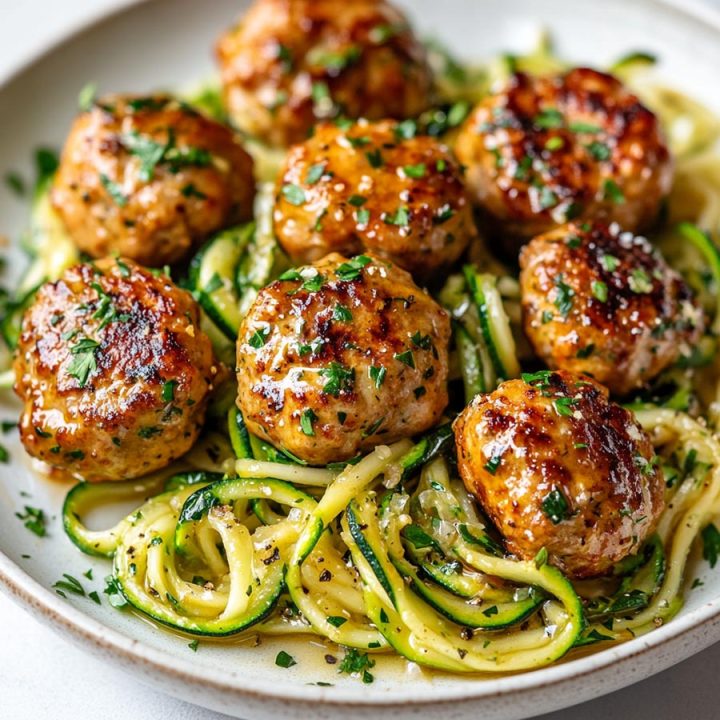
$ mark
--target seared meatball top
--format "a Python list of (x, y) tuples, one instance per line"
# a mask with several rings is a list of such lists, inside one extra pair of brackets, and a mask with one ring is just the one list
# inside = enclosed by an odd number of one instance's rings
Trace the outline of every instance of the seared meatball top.
[(317, 121), (338, 116), (378, 119), (386, 117), (402, 118), (417, 115), (428, 107), (431, 97), (432, 79), (423, 46), (415, 37), (404, 15), (391, 4), (382, 0), (355, 0), (349, 3), (338, 3), (333, 0), (256, 0), (238, 24), (221, 37), (217, 47), (226, 104), (234, 121), (239, 128), (269, 144), (284, 146), (303, 140)]
[(614, 76), (586, 68), (575, 68), (562, 75), (542, 78), (517, 73), (505, 87), (481, 101), (464, 125), (455, 147), (459, 159), (467, 168), (467, 180), (488, 224), (502, 235), (506, 251), (510, 254), (531, 237), (573, 219), (601, 219), (618, 222), (629, 231), (644, 229), (656, 219), (662, 198), (670, 191), (673, 164), (656, 116)]
[(415, 284), (406, 272), (378, 258), (363, 255), (349, 260), (335, 253), (314, 264), (288, 272), (263, 290), (241, 325), (238, 344), (238, 404), (251, 431), (314, 465), (349, 459), (374, 447), (425, 431), (438, 421), (448, 401), (447, 386), (449, 318), (436, 302)]
[(398, 264), (421, 280), (428, 279), (457, 260), (476, 233), (471, 206), (464, 187), (460, 170), (447, 148), (433, 138), (415, 135), (415, 125), (390, 121), (375, 123), (362, 122), (339, 126), (330, 124), (318, 127), (313, 137), (291, 149), (278, 179), (274, 224), (278, 240), (297, 263), (314, 261), (333, 251), (351, 255), (367, 250)]
[(189, 449), (201, 428), (209, 393), (224, 371), (215, 360), (209, 338), (200, 330), (198, 306), (187, 292), (176, 287), (167, 275), (144, 270), (129, 260), (110, 258), (69, 268), (59, 281), (42, 286), (24, 318), (15, 361), (16, 391), (25, 404), (21, 420), (21, 438), (29, 453), (56, 467), (62, 467), (87, 480), (128, 479), (163, 466)]
[(460, 472), (463, 480), (503, 536), (509, 550), (523, 559), (533, 559), (542, 548), (546, 548), (551, 561), (572, 577), (588, 577), (606, 573), (619, 560), (637, 551), (654, 528), (664, 505), (664, 479), (648, 437), (629, 411), (609, 401), (606, 390), (586, 377), (564, 372), (543, 371), (501, 384), (493, 393), (477, 396), (458, 418), (454, 424)]
[(525, 332), (539, 356), (552, 367), (590, 374), (620, 396), (644, 386), (683, 354), (688, 355), (704, 330), (704, 317), (682, 277), (672, 269), (646, 239), (621, 230), (618, 226), (599, 223), (573, 223), (534, 239), (521, 252), (521, 289)]
[(113, 95), (96, 100), (91, 108), (78, 116), (67, 139), (51, 193), (52, 202), (78, 248), (95, 258), (117, 253), (148, 266), (159, 267), (181, 261), (208, 235), (230, 225), (252, 218), (255, 189), (252, 160), (243, 148), (238, 137), (229, 128), (202, 115), (183, 103), (167, 96), (138, 97)]

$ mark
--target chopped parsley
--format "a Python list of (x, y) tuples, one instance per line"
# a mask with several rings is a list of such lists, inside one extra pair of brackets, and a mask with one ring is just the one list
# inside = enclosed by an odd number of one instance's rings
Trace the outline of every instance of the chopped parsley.
[(80, 388), (84, 388), (90, 375), (97, 369), (95, 354), (101, 343), (89, 338), (81, 338), (70, 350), (73, 357), (67, 369), (67, 373), (78, 381)]
[(490, 458), (484, 467), (491, 475), (495, 475), (496, 472), (500, 465), (502, 461), (502, 455), (497, 455)]
[(199, 641), (200, 640), (196, 639), (188, 643), (188, 648), (190, 648), (193, 652), (197, 652), (197, 650), (199, 645)]
[(306, 201), (306, 195), (302, 188), (294, 184), (286, 184), (282, 186), (281, 192), (285, 199), (293, 206), (302, 206)]
[(419, 179), (424, 177), (426, 173), (426, 167), (425, 163), (419, 163), (414, 165), (407, 165), (403, 167), (403, 171), (406, 176), (410, 178)]
[(168, 403), (173, 401), (175, 396), (175, 390), (178, 384), (177, 380), (171, 380), (164, 382), (162, 387), (161, 396), (162, 401)]
[(24, 522), (25, 528), (29, 530), (39, 537), (43, 537), (47, 534), (46, 527), (46, 517), (43, 510), (29, 506), (24, 506), (24, 512), (15, 514), (17, 518)]
[(415, 120), (411, 119), (407, 119), (397, 124), (394, 131), (397, 139), (402, 140), (408, 140), (414, 138), (417, 133), (417, 124)]
[(368, 256), (360, 255), (338, 266), (335, 271), (336, 275), (343, 281), (351, 281), (359, 278), (364, 267), (365, 267), (373, 261)]
[(114, 576), (108, 575), (105, 579), (105, 588), (102, 592), (106, 595), (111, 606), (118, 609), (123, 608), (128, 604), (128, 602), (123, 594), (120, 584)]
[(614, 256), (609, 254), (604, 254), (600, 259), (601, 264), (604, 270), (611, 273), (616, 270), (620, 262), (618, 258)]
[(364, 153), (367, 159), (372, 168), (376, 169), (381, 168), (384, 164), (384, 162), (381, 151), (379, 149), (375, 149)]
[(302, 432), (307, 436), (315, 436), (314, 423), (318, 418), (312, 409), (308, 408), (302, 414), (300, 423)]
[(335, 306), (333, 310), (333, 320), (340, 322), (351, 322), (353, 318), (352, 313), (348, 307), (338, 303)]
[(281, 650), (277, 655), (275, 660), (275, 664), (280, 667), (287, 669), (297, 664), (296, 660), (290, 655), (286, 652)]
[(101, 173), (100, 176), (101, 183), (115, 204), (119, 207), (124, 207), (127, 205), (128, 199), (123, 192), (120, 186), (103, 173)]
[(140, 135), (136, 130), (122, 135), (122, 143), (130, 153), (138, 158), (140, 162), (139, 180), (146, 182), (153, 180), (155, 168), (162, 163), (167, 163), (171, 172), (177, 172), (181, 167), (188, 166), (206, 167), (211, 164), (212, 158), (210, 153), (204, 148), (195, 147), (177, 148), (175, 142), (175, 136), (172, 128), (167, 128), (168, 140), (163, 143), (159, 142), (150, 137)]
[(602, 161), (610, 160), (611, 155), (611, 150), (607, 144), (597, 141), (593, 141), (585, 146), (589, 153), (595, 160)]
[(542, 502), (542, 507), (543, 511), (553, 524), (558, 524), (568, 516), (569, 507), (566, 499), (563, 493), (555, 487), (545, 497)]
[(74, 577), (64, 572), (63, 579), (58, 581), (52, 586), (60, 596), (65, 597), (64, 592), (68, 592), (80, 596), (85, 596), (85, 591), (81, 583)]
[(574, 290), (563, 281), (563, 276), (560, 275), (555, 278), (556, 295), (554, 303), (563, 318), (567, 318), (573, 306), (573, 298), (575, 294)]
[(574, 122), (569, 124), (569, 128), (572, 132), (579, 133), (595, 134), (601, 132), (601, 128), (599, 126), (587, 123), (581, 122)]
[(373, 382), (376, 388), (380, 388), (384, 381), (387, 372), (384, 366), (377, 367), (373, 365), (369, 367), (369, 377)]
[(25, 183), (20, 175), (16, 172), (8, 172), (5, 176), (5, 183), (9, 189), (13, 191), (18, 196), (23, 196), (26, 191)]
[(574, 411), (573, 408), (579, 402), (574, 398), (564, 397), (560, 397), (553, 400), (553, 405), (558, 415), (566, 417), (572, 416)]
[(347, 622), (347, 619), (341, 616), (328, 616), (327, 619), (328, 623), (334, 627), (339, 628)]
[(637, 268), (631, 272), (629, 280), (630, 289), (637, 294), (648, 294), (652, 292), (653, 286), (652, 281), (646, 271), (641, 268)]
[(354, 388), (355, 374), (354, 369), (347, 367), (336, 362), (331, 362), (329, 366), (320, 370), (320, 375), (325, 378), (325, 383), (323, 389), (324, 393), (337, 397), (343, 392), (352, 392)]
[(409, 367), (414, 369), (416, 367), (414, 359), (413, 351), (408, 350), (394, 355), (394, 359)]
[(320, 81), (313, 83), (311, 89), (311, 98), (316, 105), (330, 99), (330, 92), (327, 83)]
[(355, 219), (358, 225), (367, 225), (369, 221), (370, 217), (370, 211), (364, 208), (358, 209), (355, 213)]
[(604, 181), (603, 188), (603, 199), (608, 200), (616, 204), (623, 204), (625, 201), (625, 197), (621, 189), (616, 182), (609, 178)]
[(362, 438), (365, 439), (377, 433), (380, 428), (385, 420), (385, 415), (373, 423), (362, 432)]
[(189, 198), (193, 197), (202, 200), (207, 199), (207, 195), (196, 188), (196, 186), (192, 183), (188, 183), (181, 189), (181, 193), (184, 197)]
[(265, 327), (256, 329), (254, 333), (250, 337), (248, 342), (252, 348), (259, 349), (264, 346), (270, 333), (270, 326)]
[(563, 116), (556, 108), (546, 108), (539, 113), (533, 120), (533, 124), (539, 128), (544, 129), (554, 129), (562, 127), (563, 123)]
[(313, 165), (309, 167), (306, 174), (305, 181), (308, 185), (313, 185), (317, 183), (322, 177), (325, 171), (325, 165), (322, 163), (318, 163)]
[(596, 348), (595, 343), (591, 343), (586, 346), (577, 350), (576, 354), (576, 358), (581, 359), (585, 359), (591, 356), (594, 352)]
[(361, 49), (356, 45), (352, 45), (341, 51), (328, 50), (322, 47), (316, 47), (308, 53), (308, 61), (313, 65), (318, 66), (333, 73), (340, 72), (353, 63), (357, 62), (361, 55)]
[(720, 555), (720, 532), (714, 524), (710, 523), (703, 529), (701, 534), (703, 545), (703, 558), (710, 564), (711, 568), (714, 568)]
[(375, 666), (375, 661), (371, 659), (367, 653), (364, 653), (354, 648), (346, 648), (344, 657), (339, 666), (339, 672), (348, 674), (359, 675), (364, 683), (369, 684), (374, 681), (374, 676), (368, 671)]
[(355, 207), (360, 207), (367, 202), (367, 198), (363, 196), (359, 195), (351, 195), (348, 200), (349, 204), (353, 205)]
[(558, 197), (549, 186), (544, 185), (540, 188), (539, 199), (540, 209), (545, 210), (556, 206), (559, 200)]
[(608, 299), (608, 287), (606, 283), (602, 281), (593, 281), (591, 285), (592, 294), (597, 300), (603, 303), (606, 303)]
[(382, 219), (385, 224), (397, 226), (401, 227), (405, 227), (409, 225), (410, 217), (410, 210), (405, 206), (401, 206), (393, 213), (383, 213)]

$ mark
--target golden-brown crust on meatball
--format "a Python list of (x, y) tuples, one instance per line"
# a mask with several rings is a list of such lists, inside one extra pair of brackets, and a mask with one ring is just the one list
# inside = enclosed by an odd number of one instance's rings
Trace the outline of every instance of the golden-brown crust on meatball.
[(107, 96), (95, 102), (90, 110), (78, 116), (66, 142), (51, 193), (52, 202), (78, 247), (95, 258), (117, 253), (145, 265), (157, 267), (181, 261), (210, 234), (235, 223), (251, 219), (255, 189), (252, 160), (242, 147), (239, 137), (228, 128), (167, 97)]
[(354, 0), (350, 3), (339, 3), (334, 0), (256, 0), (239, 23), (220, 38), (217, 48), (226, 105), (234, 122), (241, 130), (271, 145), (285, 146), (305, 139), (316, 121), (340, 115), (353, 118), (381, 119), (387, 117), (402, 118), (417, 115), (426, 109), (431, 102), (432, 77), (422, 44), (415, 38), (404, 15), (384, 0)]
[(310, 463), (319, 465), (350, 459), (359, 453), (426, 430), (438, 421), (448, 401), (447, 390), (449, 319), (445, 311), (402, 270), (380, 259), (363, 256), (349, 260), (333, 253), (314, 265), (288, 272), (262, 291), (240, 327), (238, 346), (238, 403), (250, 431)]
[(647, 228), (657, 217), (661, 201), (669, 192), (672, 180), (672, 162), (656, 116), (613, 76), (585, 68), (577, 68), (557, 77), (534, 77), (517, 73), (505, 88), (481, 101), (462, 127), (454, 150), (465, 167), (468, 185), (490, 230), (501, 236), (505, 251), (513, 254), (527, 239), (573, 219), (601, 219), (620, 223), (626, 229), (636, 231)]
[(331, 251), (353, 256), (366, 250), (397, 264), (418, 278), (426, 279), (457, 261), (476, 232), (471, 208), (458, 167), (448, 150), (435, 139), (425, 136), (403, 138), (394, 120), (372, 123), (361, 122), (349, 127), (319, 126), (313, 138), (291, 148), (278, 179), (274, 223), (277, 239), (296, 263), (314, 262)]
[(478, 395), (454, 423), (460, 476), (504, 538), (509, 551), (526, 560), (534, 558), (541, 549), (546, 547), (551, 562), (573, 577), (580, 578), (604, 574), (619, 560), (638, 551), (644, 540), (651, 534), (664, 507), (664, 479), (649, 438), (630, 412), (609, 400), (605, 389), (585, 377), (564, 372), (541, 372), (529, 378), (507, 381), (491, 394)]
[(620, 230), (617, 225), (571, 223), (532, 240), (521, 252), (521, 288), (524, 330), (537, 354), (548, 366), (591, 375), (614, 393), (621, 396), (644, 386), (684, 354), (688, 356), (703, 332), (705, 318), (680, 274), (672, 269), (646, 239)]
[(177, 288), (167, 275), (148, 272), (129, 260), (107, 258), (92, 264), (81, 264), (67, 270), (59, 281), (43, 285), (24, 317), (14, 364), (16, 379), (15, 390), (25, 404), (20, 422), (21, 440), (30, 455), (87, 481), (126, 480), (163, 467), (190, 449), (201, 429), (210, 392), (226, 372), (215, 360), (209, 338), (200, 329), (200, 310), (188, 292)]

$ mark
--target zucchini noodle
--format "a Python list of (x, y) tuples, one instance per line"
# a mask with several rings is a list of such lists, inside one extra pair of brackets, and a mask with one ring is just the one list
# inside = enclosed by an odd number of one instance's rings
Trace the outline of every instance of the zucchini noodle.
[[(636, 53), (612, 67), (660, 116), (676, 160), (676, 182), (667, 206), (667, 226), (653, 239), (694, 288), (713, 324), (697, 348), (657, 383), (671, 390), (662, 398), (657, 388), (629, 405), (650, 436), (667, 480), (667, 506), (657, 530), (636, 555), (619, 563), (610, 577), (572, 583), (540, 553), (532, 562), (510, 556), (457, 475), (450, 417), (423, 437), (379, 447), (345, 464), (315, 468), (250, 434), (238, 409), (217, 401), (211, 409), (212, 427), (174, 469), (139, 481), (76, 485), (67, 496), (62, 515), (67, 536), (84, 552), (113, 559), (113, 578), (133, 609), (183, 634), (213, 638), (254, 634), (318, 636), (347, 647), (374, 652), (394, 652), (427, 667), (459, 673), (517, 672), (553, 663), (575, 648), (630, 639), (670, 620), (682, 605), (688, 560), (697, 538), (720, 511), (720, 448), (716, 422), (720, 417), (720, 360), (716, 349), (720, 325), (720, 255), (714, 238), (720, 227), (720, 122), (697, 102), (653, 82), (651, 57)], [(459, 273), (449, 276), (437, 297), (452, 316), (454, 347), (451, 364), (465, 402), (518, 375), (530, 355), (521, 330), (520, 291), (516, 273), (478, 244)], [(238, 326), (260, 289), (289, 266), (272, 232), (273, 181), (283, 156), (251, 141), (260, 186), (254, 222), (216, 235), (194, 258), (187, 280), (204, 311), (203, 324), (221, 358), (233, 363)], [(481, 67), (462, 67), (435, 44), (430, 46), (430, 60), (438, 76), (444, 114), (452, 103), (469, 107), (512, 72), (552, 73), (567, 67), (553, 53), (549, 38), (543, 35), (535, 51), (525, 56), (503, 56)], [(75, 258), (61, 234), (44, 188), (39, 191), (33, 211), (35, 259), (1, 324), (9, 345), (17, 337), (19, 318), (39, 283), (54, 278)], [(105, 530), (90, 530), (83, 520), (98, 506), (133, 501), (138, 508)], [(224, 116), (216, 88), (210, 87), (187, 98), (208, 114)], [(443, 138), (452, 146), (452, 129)]]

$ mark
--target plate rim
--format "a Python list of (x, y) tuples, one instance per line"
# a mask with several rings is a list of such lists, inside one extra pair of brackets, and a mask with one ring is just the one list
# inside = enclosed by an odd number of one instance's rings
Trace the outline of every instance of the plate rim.
[[(401, 705), (429, 708), (451, 702), (486, 701), (540, 690), (549, 691), (555, 686), (606, 670), (619, 663), (626, 663), (641, 655), (678, 640), (692, 630), (697, 633), (720, 617), (720, 594), (687, 614), (643, 636), (580, 658), (521, 673), (484, 679), (475, 675), (468, 676), (468, 684), (455, 688), (433, 686), (433, 698), (419, 697), (414, 682), (406, 692), (394, 690), (390, 698), (376, 697), (340, 686), (330, 689), (305, 685), (286, 686), (279, 690), (277, 684), (268, 681), (253, 690), (229, 679), (221, 680), (210, 671), (168, 650), (157, 648), (135, 639), (85, 614), (43, 586), (0, 549), (0, 587), (23, 608), (46, 623), (55, 632), (63, 631), (85, 648), (97, 652), (111, 652), (111, 660), (135, 664), (140, 663), (167, 680), (218, 692), (237, 699), (326, 705), (336, 708), (359, 709), (396, 709)], [(151, 0), (112, 0), (112, 2), (66, 25), (13, 62), (0, 69), (0, 91), (22, 74), (61, 46), (98, 25)], [(705, 24), (720, 37), (720, 11), (701, 0), (643, 0), (649, 6), (659, 6)], [(705, 647), (707, 643), (684, 650), (671, 665), (688, 658)], [(626, 685), (640, 680), (632, 678)]]

